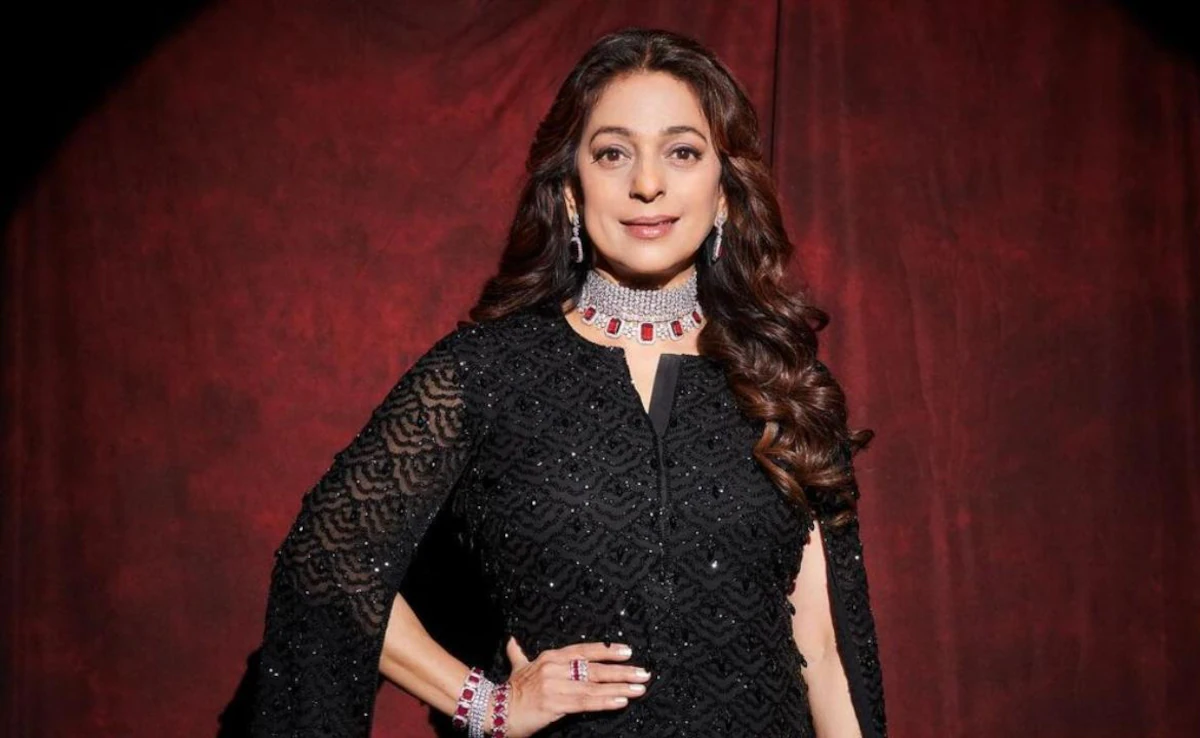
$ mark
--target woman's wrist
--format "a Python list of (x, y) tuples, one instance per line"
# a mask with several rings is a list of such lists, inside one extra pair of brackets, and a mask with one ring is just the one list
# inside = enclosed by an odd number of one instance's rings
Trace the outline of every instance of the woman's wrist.
[(507, 681), (498, 685), (494, 691), (492, 709), (488, 712), (492, 719), (492, 734), (496, 738), (506, 738), (509, 726), (508, 715), (511, 699), (511, 682)]
[(452, 717), (453, 726), (461, 731), (465, 731), (474, 736), (479, 735), (482, 731), (481, 727), (486, 716), (483, 711), (481, 703), (490, 691), (491, 683), (484, 675), (483, 670), (477, 667), (472, 667), (462, 680)]
[(484, 715), (485, 715), (483, 726), (484, 733), (492, 736), (494, 729), (494, 710), (496, 689), (492, 691), (487, 697), (487, 701)]
[(454, 709), (451, 715), (454, 727), (467, 733), (472, 738), (479, 738), (486, 735), (493, 735), (497, 738), (504, 738), (507, 734), (507, 708), (511, 686), (509, 682), (498, 684), (488, 680), (481, 668), (472, 667), (462, 680)]

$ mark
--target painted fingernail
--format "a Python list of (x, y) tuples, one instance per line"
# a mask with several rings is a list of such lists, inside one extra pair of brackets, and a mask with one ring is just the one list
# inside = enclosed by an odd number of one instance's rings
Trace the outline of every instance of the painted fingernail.
[(635, 674), (640, 678), (647, 678), (650, 676), (650, 672), (642, 668), (636, 668)]
[(613, 703), (620, 705), (624, 705), (628, 703), (628, 698), (624, 697), (613, 697)]
[(624, 656), (628, 656), (632, 655), (632, 648), (626, 645), (616, 645), (615, 648), (618, 654)]
[(640, 694), (645, 692), (646, 688), (643, 684), (630, 684), (628, 689), (632, 692)]

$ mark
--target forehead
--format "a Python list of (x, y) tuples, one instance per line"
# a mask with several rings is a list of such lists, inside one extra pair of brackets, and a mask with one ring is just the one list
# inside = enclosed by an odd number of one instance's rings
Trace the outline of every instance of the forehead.
[(688, 84), (664, 72), (642, 72), (617, 78), (604, 89), (590, 114), (584, 133), (585, 140), (598, 128), (612, 126), (628, 128), (638, 137), (655, 137), (661, 130), (673, 126), (690, 125), (709, 135), (708, 125), (697, 97)]

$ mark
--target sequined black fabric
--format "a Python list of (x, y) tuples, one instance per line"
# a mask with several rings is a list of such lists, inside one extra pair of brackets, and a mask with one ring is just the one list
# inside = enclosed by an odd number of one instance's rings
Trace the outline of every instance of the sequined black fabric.
[[(391, 602), (427, 527), (445, 504), (461, 522), (488, 586), (487, 599), (531, 659), (542, 650), (584, 641), (620, 641), (634, 647), (632, 662), (654, 671), (646, 693), (620, 710), (570, 714), (541, 731), (538, 736), (756, 736), (802, 738), (814, 735), (787, 596), (812, 525), (812, 519), (774, 487), (750, 453), (762, 427), (739, 414), (720, 365), (705, 356), (674, 356), (669, 397), (654, 396), (658, 414), (644, 411), (620, 349), (593, 343), (576, 332), (555, 308), (531, 308), (496, 321), (462, 326), (443, 337), (401, 377), (361, 431), (308, 494), (275, 559), (254, 705), (254, 735), (368, 736), (379, 676), (378, 663)], [(841, 653), (864, 738), (886, 736), (881, 675), (857, 524), (834, 532), (823, 524), (833, 615)], [(499, 683), (510, 673), (503, 642), (497, 642), (485, 674)]]

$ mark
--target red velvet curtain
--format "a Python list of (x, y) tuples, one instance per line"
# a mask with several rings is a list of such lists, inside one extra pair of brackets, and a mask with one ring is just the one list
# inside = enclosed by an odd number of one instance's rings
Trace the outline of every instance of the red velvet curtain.
[[(28, 189), (5, 229), (4, 317), (3, 726), (5, 735), (211, 736), (261, 632), (272, 555), (306, 491), (397, 376), (467, 309), (496, 262), (531, 134), (566, 71), (601, 33), (629, 25), (666, 27), (693, 35), (717, 50), (747, 87), (759, 113), (798, 258), (796, 271), (835, 320), (823, 336), (825, 357), (849, 393), (852, 423), (879, 433), (859, 462), (864, 533), (893, 736), (1199, 736), (1200, 476), (1200, 83), (1195, 65), (1112, 5), (1059, 1), (881, 3), (864, 0), (753, 2), (226, 2), (211, 5), (155, 48), (74, 129)], [(430, 735), (420, 705), (390, 685), (381, 694), (377, 735)]]

